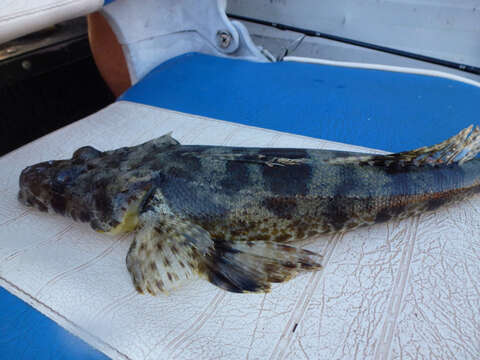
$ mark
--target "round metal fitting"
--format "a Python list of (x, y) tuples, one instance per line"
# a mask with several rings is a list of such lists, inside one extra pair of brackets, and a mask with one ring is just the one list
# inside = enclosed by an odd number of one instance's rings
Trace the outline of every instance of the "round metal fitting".
[(225, 49), (229, 47), (232, 41), (232, 36), (230, 32), (223, 30), (219, 30), (217, 33), (217, 40), (218, 46)]

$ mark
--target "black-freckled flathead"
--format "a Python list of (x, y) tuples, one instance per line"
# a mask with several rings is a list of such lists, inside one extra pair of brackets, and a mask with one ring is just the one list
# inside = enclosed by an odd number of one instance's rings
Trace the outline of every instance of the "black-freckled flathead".
[(95, 230), (108, 233), (136, 232), (126, 260), (134, 285), (139, 292), (157, 293), (170, 291), (182, 281), (198, 274), (217, 286), (232, 292), (264, 292), (269, 290), (272, 283), (285, 281), (304, 271), (318, 270), (321, 266), (321, 255), (294, 246), (298, 242), (318, 235), (343, 231), (435, 210), (440, 206), (472, 195), (480, 191), (480, 160), (474, 158), (480, 150), (480, 129), (471, 127), (437, 145), (390, 155), (376, 155), (324, 150), (280, 148), (257, 148), (181, 145), (168, 134), (140, 145), (103, 152), (89, 146), (78, 149), (71, 159), (44, 162), (25, 168), (20, 177), (19, 200), (44, 212), (58, 213), (89, 224)]

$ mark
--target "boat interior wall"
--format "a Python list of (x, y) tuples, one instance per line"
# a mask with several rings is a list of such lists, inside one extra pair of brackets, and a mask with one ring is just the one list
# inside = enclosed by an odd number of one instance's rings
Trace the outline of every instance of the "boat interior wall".
[(317, 37), (305, 36), (293, 31), (280, 30), (272, 27), (244, 21), (243, 23), (247, 28), (254, 43), (261, 48), (267, 49), (275, 57), (286, 55), (285, 54), (286, 49), (292, 49), (283, 60), (288, 60), (289, 56), (309, 58), (319, 60), (323, 60), (329, 62), (333, 65), (341, 66), (345, 63), (364, 64), (364, 68), (371, 68), (368, 64), (391, 66), (420, 70), (424, 69), (428, 71), (438, 71), (469, 79), (476, 81), (480, 81), (480, 76), (475, 74), (429, 62), (417, 60), (401, 56), (344, 43)]
[(228, 13), (281, 23), (372, 43), (424, 55), (479, 67), (480, 61), (480, 2), (472, 0), (432, 0), (428, 1), (416, 0), (397, 0), (385, 1), (367, 0), (363, 1), (349, 0), (294, 0), (230, 0), (228, 4)]

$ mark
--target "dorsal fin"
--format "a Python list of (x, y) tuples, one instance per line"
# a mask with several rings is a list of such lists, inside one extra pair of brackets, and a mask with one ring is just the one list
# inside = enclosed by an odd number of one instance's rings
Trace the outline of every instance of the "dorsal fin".
[(468, 128), (464, 129), (456, 135), (438, 144), (431, 146), (419, 148), (414, 150), (391, 154), (383, 155), (359, 156), (340, 157), (327, 160), (326, 162), (330, 164), (353, 164), (377, 166), (398, 166), (402, 167), (411, 166), (434, 166), (447, 165), (455, 163), (461, 164), (474, 158), (480, 151), (480, 128), (477, 126), (470, 125)]
[(171, 130), (170, 132), (150, 141), (151, 143), (156, 145), (159, 146), (163, 146), (180, 145), (180, 142), (172, 137), (173, 132)]

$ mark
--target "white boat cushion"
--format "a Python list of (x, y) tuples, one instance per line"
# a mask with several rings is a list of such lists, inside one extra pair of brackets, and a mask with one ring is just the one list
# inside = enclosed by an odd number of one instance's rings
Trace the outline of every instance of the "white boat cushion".
[(55, 132), (0, 158), (0, 240), (0, 284), (69, 330), (114, 359), (155, 359), (314, 358), (319, 359), (370, 358), (478, 358), (480, 319), (480, 199), (476, 197), (435, 213), (366, 228), (339, 236), (321, 237), (308, 247), (325, 255), (325, 270), (301, 276), (287, 283), (275, 285), (269, 294), (232, 294), (219, 289), (202, 280), (195, 280), (167, 296), (146, 296), (135, 293), (125, 265), (125, 257), (132, 236), (111, 237), (94, 232), (86, 225), (23, 207), (17, 200), (18, 175), (24, 167), (43, 160), (69, 158), (75, 149), (88, 144), (103, 150), (137, 144), (169, 132), (183, 144), (200, 144), (347, 149), (366, 151), (361, 148), (205, 118), (123, 101), (112, 105), (100, 112)]

